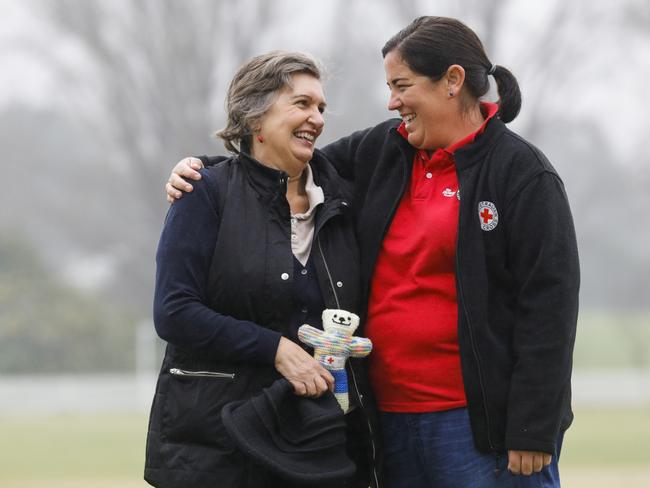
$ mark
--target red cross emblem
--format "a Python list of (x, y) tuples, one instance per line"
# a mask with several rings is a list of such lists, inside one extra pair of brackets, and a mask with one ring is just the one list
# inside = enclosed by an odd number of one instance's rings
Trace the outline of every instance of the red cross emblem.
[(484, 208), (480, 215), (482, 217), (484, 225), (485, 224), (487, 224), (492, 220), (493, 216), (489, 211), (488, 208)]
[(329, 364), (332, 364), (334, 362), (334, 358), (330, 356), (328, 356), (326, 360)]
[(498, 212), (495, 204), (489, 201), (480, 201), (478, 207), (478, 212), (480, 223), (481, 229), (485, 231), (490, 231), (494, 229), (498, 224)]

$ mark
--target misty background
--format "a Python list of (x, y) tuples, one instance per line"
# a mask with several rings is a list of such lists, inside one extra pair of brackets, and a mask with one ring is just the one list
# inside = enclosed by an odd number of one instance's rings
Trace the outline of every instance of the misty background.
[[(459, 17), (479, 34), (493, 63), (505, 66), (517, 76), (524, 98), (520, 116), (509, 126), (543, 150), (563, 178), (573, 210), (582, 266), (581, 312), (575, 353), (576, 402), (650, 406), (650, 217), (650, 165), (647, 141), (650, 131), (647, 96), (650, 61), (650, 1), (644, 0), (551, 0), (544, 2), (505, 0), (458, 0), (418, 1), (324, 0), (317, 2), (277, 0), (0, 0), (0, 412), (57, 409), (57, 397), (66, 408), (148, 408), (161, 347), (151, 324), (155, 250), (167, 207), (163, 187), (172, 166), (185, 155), (224, 154), (223, 146), (211, 135), (223, 126), (225, 88), (239, 65), (251, 56), (274, 49), (309, 51), (323, 61), (329, 73), (324, 86), (329, 107), (320, 145), (393, 116), (386, 109), (388, 98), (380, 50), (386, 40), (420, 14)], [(100, 385), (113, 401), (93, 401), (88, 391)], [(49, 384), (59, 385), (45, 406), (39, 394)], [(93, 379), (90, 374), (104, 375), (104, 384)]]
[(8, 488), (141, 487), (147, 417), (164, 344), (156, 337), (151, 318), (155, 251), (167, 208), (163, 187), (173, 165), (185, 155), (224, 154), (222, 144), (211, 135), (224, 125), (224, 93), (237, 67), (251, 56), (274, 49), (308, 51), (322, 60), (328, 69), (326, 126), (320, 145), (390, 117), (380, 49), (386, 40), (420, 14), (458, 17), (478, 33), (492, 62), (507, 67), (517, 76), (524, 96), (521, 113), (510, 127), (543, 150), (563, 178), (574, 214), (582, 268), (581, 307), (576, 343), (573, 380), (576, 420), (566, 437), (561, 459), (565, 487), (650, 487), (650, 252), (650, 164), (647, 90), (650, 71), (650, 9), (649, 0), (420, 0), (0, 0), (0, 485)]

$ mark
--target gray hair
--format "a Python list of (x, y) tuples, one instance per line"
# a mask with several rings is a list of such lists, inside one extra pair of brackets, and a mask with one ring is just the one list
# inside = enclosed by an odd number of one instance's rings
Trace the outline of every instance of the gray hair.
[(273, 51), (252, 58), (239, 68), (232, 80), (228, 89), (226, 102), (227, 124), (225, 128), (219, 131), (215, 135), (223, 140), (225, 148), (231, 152), (238, 154), (242, 141), (250, 145), (252, 136), (260, 119), (270, 108), (274, 102), (278, 92), (286, 86), (291, 86), (293, 75), (297, 73), (308, 73), (320, 81), (322, 69), (320, 63), (309, 55), (297, 52)]

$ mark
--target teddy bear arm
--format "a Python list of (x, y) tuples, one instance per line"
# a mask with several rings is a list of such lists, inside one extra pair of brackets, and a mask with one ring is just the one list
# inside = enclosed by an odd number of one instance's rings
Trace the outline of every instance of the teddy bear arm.
[(351, 342), (349, 348), (349, 355), (352, 357), (365, 357), (371, 352), (372, 348), (372, 342), (366, 338), (354, 337)]
[(315, 328), (307, 324), (301, 325), (298, 330), (298, 337), (300, 341), (306, 344), (315, 348), (322, 347), (325, 341), (323, 337), (324, 333), (323, 331)]

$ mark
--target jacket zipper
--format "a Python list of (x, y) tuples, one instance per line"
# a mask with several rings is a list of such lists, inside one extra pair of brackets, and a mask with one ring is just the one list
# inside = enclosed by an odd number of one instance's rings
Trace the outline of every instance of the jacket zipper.
[[(460, 268), (460, 237), (457, 241), (456, 258), (456, 278), (458, 285), (459, 295), (458, 299), (466, 316), (468, 330), (472, 352), (476, 362), (478, 370), (479, 385), (483, 402), (483, 408), (487, 426), (487, 438), (490, 449), (494, 452), (496, 452), (491, 436), (491, 430), (490, 419), (487, 406), (487, 398), (486, 391), (483, 379), (483, 373), (480, 358), (475, 341), (470, 319), (470, 315), (465, 303)], [(459, 223), (458, 228), (460, 232), (460, 208), (459, 211)], [(460, 192), (460, 183), (458, 190)]]
[(234, 379), (236, 374), (232, 373), (228, 373), (205, 371), (192, 371), (184, 370), (176, 368), (171, 368), (169, 371), (170, 374), (177, 376), (199, 377), (220, 378), (225, 378)]
[[(355, 393), (365, 417), (370, 436), (370, 442), (372, 450), (372, 471), (375, 483), (375, 486), (379, 487), (378, 477), (376, 469), (376, 447), (374, 441), (374, 433), (363, 402), (362, 396), (359, 392), (359, 389), (354, 370), (350, 364), (349, 370), (354, 384)], [(317, 236), (317, 241), (319, 249), (328, 278), (331, 287), (336, 301), (337, 307), (340, 308), (340, 306), (334, 283), (321, 245), (320, 236)]]

